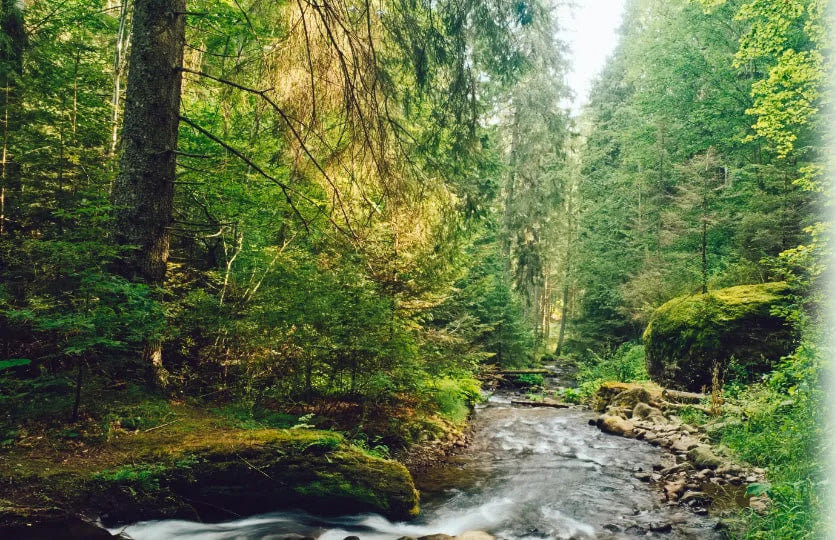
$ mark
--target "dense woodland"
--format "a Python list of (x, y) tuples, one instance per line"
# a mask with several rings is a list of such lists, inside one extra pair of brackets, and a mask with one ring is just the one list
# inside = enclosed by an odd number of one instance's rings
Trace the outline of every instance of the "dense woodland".
[(552, 1), (286, 0), (0, 0), (0, 138), (0, 351), (2, 445), (12, 446), (41, 424), (57, 429), (96, 424), (125, 395), (161, 396), (219, 407), (252, 421), (287, 412), (335, 418), (330, 426), (392, 447), (407, 446), (437, 422), (461, 423), (478, 394), (477, 375), (489, 367), (520, 368), (555, 362), (579, 367), (581, 388), (563, 397), (581, 400), (601, 379), (645, 379), (640, 339), (653, 310), (674, 297), (740, 284), (788, 281), (795, 301), (785, 314), (801, 335), (795, 351), (757, 385), (739, 385), (727, 374), (728, 395), (754, 405), (748, 430), (729, 432), (723, 442), (752, 462), (772, 466), (776, 509), (751, 524), (752, 535), (775, 538), (815, 529), (820, 498), (818, 449), (823, 404), (818, 382), (824, 359), (821, 281), (827, 249), (826, 200), (828, 25), (825, 0), (629, 0), (615, 50), (579, 117), (570, 117), (566, 46), (559, 39), (559, 13)]

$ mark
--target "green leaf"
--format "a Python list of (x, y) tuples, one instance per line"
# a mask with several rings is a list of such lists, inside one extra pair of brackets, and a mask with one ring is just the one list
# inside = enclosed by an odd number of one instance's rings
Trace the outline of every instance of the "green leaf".
[(0, 370), (8, 369), (13, 367), (26, 366), (31, 364), (31, 359), (17, 358), (16, 359), (0, 360)]
[(767, 483), (752, 483), (747, 486), (746, 491), (746, 496), (758, 496), (763, 494), (767, 492), (771, 489), (771, 485)]

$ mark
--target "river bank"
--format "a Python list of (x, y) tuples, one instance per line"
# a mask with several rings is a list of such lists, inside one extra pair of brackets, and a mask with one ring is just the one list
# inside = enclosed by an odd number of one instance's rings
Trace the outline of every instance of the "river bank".
[(536, 408), (511, 404), (519, 395), (498, 393), (475, 409), (470, 445), (427, 468), (415, 479), (422, 492), (422, 513), (410, 522), (392, 521), (376, 514), (354, 514), (330, 517), (315, 513), (279, 512), (217, 524), (206, 524), (174, 520), (138, 523), (125, 529), (135, 539), (170, 538), (175, 532), (178, 538), (261, 538), (266, 534), (294, 534), (324, 540), (340, 540), (353, 536), (366, 540), (389, 540), (480, 531), (499, 538), (627, 538), (638, 534), (671, 538), (720, 538), (715, 519), (697, 515), (685, 507), (667, 505), (659, 496), (658, 490), (634, 476), (639, 469), (649, 470), (664, 457), (665, 451), (637, 440), (609, 435), (588, 424), (596, 413), (580, 408)]
[[(628, 537), (636, 534), (671, 535), (675, 538), (719, 538), (725, 524), (717, 518), (749, 502), (740, 493), (750, 471), (735, 470), (731, 464), (696, 466), (687, 461), (692, 439), (701, 441), (694, 428), (659, 413), (645, 414), (641, 408), (655, 406), (654, 395), (636, 385), (605, 385), (592, 409), (563, 403), (550, 406), (519, 386), (493, 393), (486, 403), (478, 404), (467, 427), (448, 425), (442, 436), (430, 438), (397, 455), (401, 463), (384, 459), (354, 445), (337, 433), (300, 427), (289, 429), (243, 429), (212, 413), (181, 404), (173, 406), (174, 419), (144, 430), (119, 431), (102, 444), (77, 443), (56, 448), (40, 438), (1, 456), (0, 466), (9, 475), (0, 490), (4, 531), (18, 534), (35, 521), (45, 528), (78, 529), (78, 538), (106, 531), (89, 529), (89, 522), (100, 520), (116, 534), (127, 522), (129, 535), (139, 538), (166, 538), (174, 532), (188, 536), (260, 538), (263, 531), (324, 539), (354, 536), (373, 539), (415, 538), (431, 535), (486, 531), (501, 538)], [(280, 508), (294, 508), (293, 512), (274, 512), (258, 517), (245, 517)], [(418, 486), (423, 510), (417, 518)]]

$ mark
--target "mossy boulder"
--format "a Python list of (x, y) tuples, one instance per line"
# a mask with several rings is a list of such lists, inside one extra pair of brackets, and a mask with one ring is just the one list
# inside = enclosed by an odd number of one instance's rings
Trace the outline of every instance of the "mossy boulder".
[(371, 511), (396, 519), (410, 518), (418, 514), (418, 495), (407, 469), (397, 462), (374, 457), (348, 444), (339, 434), (309, 430), (283, 430), (266, 429), (246, 432), (231, 440), (209, 441), (197, 446), (185, 445), (164, 455), (157, 454), (145, 469), (145, 477), (121, 470), (99, 472), (91, 478), (95, 488), (86, 506), (99, 511), (106, 522), (117, 523), (150, 518), (149, 514), (161, 513), (179, 517), (189, 517), (190, 512), (204, 520), (223, 519), (235, 514), (243, 515), (264, 512), (290, 506), (337, 513)]
[[(791, 327), (778, 312), (789, 303), (790, 288), (784, 281), (752, 285), (743, 285), (712, 291), (708, 293), (676, 298), (664, 304), (654, 312), (643, 335), (647, 370), (653, 380), (661, 385), (685, 390), (698, 391), (711, 387), (713, 369), (716, 362), (723, 376), (749, 379), (771, 370), (775, 362), (792, 350), (795, 336)], [(735, 366), (732, 374), (728, 368), (733, 358)]]
[(140, 444), (142, 435), (125, 436), (136, 440), (120, 446), (114, 443), (106, 447), (110, 464), (106, 467), (93, 468), (86, 460), (72, 468), (55, 463), (46, 470), (29, 469), (16, 475), (17, 486), (0, 490), (0, 497), (21, 500), (34, 509), (47, 502), (72, 515), (96, 516), (109, 526), (151, 519), (174, 518), (207, 521), (216, 521), (292, 507), (323, 513), (376, 512), (393, 519), (407, 519), (418, 514), (419, 497), (409, 473), (402, 464), (370, 455), (334, 432), (304, 429), (264, 429), (244, 430), (220, 428), (205, 423), (192, 425), (204, 430), (180, 429), (178, 439), (155, 440), (155, 445), (143, 448)]

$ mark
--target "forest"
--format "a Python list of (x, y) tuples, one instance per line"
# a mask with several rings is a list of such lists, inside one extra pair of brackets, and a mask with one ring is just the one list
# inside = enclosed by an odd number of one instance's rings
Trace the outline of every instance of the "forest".
[[(831, 9), (826, 0), (627, 0), (617, 43), (579, 115), (570, 112), (569, 59), (557, 0), (0, 0), (0, 477), (0, 536), (44, 520), (44, 507), (116, 524), (171, 518), (215, 521), (277, 509), (303, 501), (305, 510), (331, 505), (404, 519), (417, 514), (414, 455), (464, 442), (488, 388), (504, 376), (527, 401), (591, 407), (610, 384), (658, 385), (705, 398), (676, 413), (735, 463), (765, 471), (743, 488), (746, 497), (768, 495), (767, 509), (734, 508), (724, 527), (729, 538), (819, 538), (826, 529), (826, 397), (829, 224)], [(251, 481), (247, 498), (205, 490), (201, 475), (218, 487), (235, 473)], [(552, 389), (542, 374), (554, 369), (572, 374), (569, 382)], [(239, 473), (213, 469), (231, 455)], [(280, 473), (284, 492), (268, 484)]]

